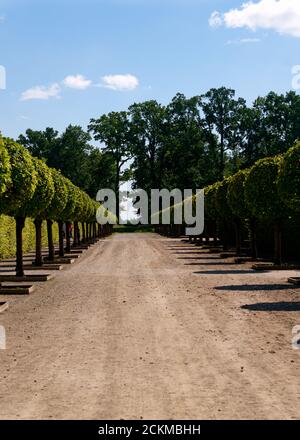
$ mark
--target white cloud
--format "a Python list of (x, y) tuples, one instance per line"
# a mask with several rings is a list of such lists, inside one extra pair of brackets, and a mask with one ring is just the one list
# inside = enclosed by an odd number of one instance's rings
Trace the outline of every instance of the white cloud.
[[(107, 75), (102, 78), (102, 84), (94, 84), (98, 87), (102, 87), (118, 91), (131, 91), (135, 89), (139, 86), (139, 81), (137, 77), (129, 74), (125, 75)], [(56, 98), (60, 98), (61, 86), (56, 82), (47, 87), (45, 86), (35, 86), (23, 92), (21, 96), (21, 101), (34, 100), (47, 100), (52, 97)], [(69, 75), (60, 83), (69, 88), (81, 90), (85, 90), (93, 84), (91, 80), (86, 79), (83, 75)]]
[(268, 29), (273, 30), (281, 34), (289, 35), (295, 37), (300, 37), (300, 0), (261, 0), (255, 3), (252, 1), (242, 4), (240, 8), (232, 9), (222, 15), (218, 11), (213, 12), (209, 20), (210, 26), (217, 26), (224, 25), (229, 28), (241, 28), (245, 27), (254, 31), (258, 29)]
[(239, 40), (241, 44), (257, 43), (261, 41), (261, 39), (259, 38), (244, 38)]
[(102, 82), (101, 86), (107, 88), (118, 91), (131, 91), (137, 88), (139, 84), (139, 82), (138, 78), (132, 75), (128, 74), (126, 75), (107, 75), (102, 78)]
[(209, 25), (212, 27), (218, 27), (222, 25), (223, 23), (223, 18), (219, 11), (214, 11), (211, 15), (209, 19)]
[(259, 38), (241, 38), (243, 39), (229, 40), (228, 40), (226, 44), (228, 45), (232, 45), (237, 44), (237, 45), (242, 44), (251, 44), (258, 43), (262, 40)]
[(70, 75), (66, 77), (63, 81), (64, 86), (71, 88), (80, 90), (84, 90), (91, 86), (92, 82), (92, 81), (87, 79), (82, 75), (78, 75)]
[(36, 86), (29, 89), (23, 92), (21, 96), (21, 101), (34, 100), (47, 100), (52, 97), (54, 97), (58, 98), (59, 96), (60, 91), (60, 87), (58, 83), (54, 83), (48, 87), (42, 86)]

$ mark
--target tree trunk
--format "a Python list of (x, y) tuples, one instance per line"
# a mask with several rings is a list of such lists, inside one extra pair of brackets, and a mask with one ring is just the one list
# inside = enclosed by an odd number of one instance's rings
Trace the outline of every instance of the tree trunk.
[(282, 225), (279, 221), (275, 223), (274, 228), (274, 263), (278, 265), (281, 265), (282, 263)]
[(77, 220), (75, 223), (74, 221), (74, 229), (73, 246), (75, 247), (79, 245), (80, 245), (79, 234), (79, 228)]
[(65, 254), (64, 249), (64, 232), (63, 228), (64, 224), (63, 221), (58, 221), (59, 231), (59, 255), (60, 257), (64, 257)]
[(47, 222), (47, 227), (48, 245), (48, 260), (50, 261), (54, 261), (55, 255), (53, 239), (53, 231), (52, 229), (53, 221), (48, 219)]
[[(203, 242), (206, 244), (204, 245), (209, 245), (210, 243), (209, 237), (210, 237), (208, 225), (205, 226), (202, 242), (203, 244)], [(205, 242), (203, 241), (205, 240)]]
[(69, 253), (71, 252), (71, 237), (70, 239), (71, 224), (70, 222), (66, 222), (66, 252)]
[(16, 220), (16, 276), (19, 277), (24, 277), (23, 260), (23, 244), (22, 235), (23, 229), (25, 225), (25, 218), (23, 217), (18, 217), (14, 220)]
[(83, 222), (81, 223), (82, 229), (82, 243), (85, 243), (86, 242), (85, 227), (85, 223)]
[(235, 219), (234, 223), (235, 229), (236, 248), (236, 255), (239, 256), (241, 255), (241, 223), (239, 219)]
[(226, 222), (224, 222), (222, 226), (222, 235), (223, 247), (223, 251), (227, 251), (229, 248), (229, 247), (228, 226)]
[(81, 243), (82, 238), (79, 224), (80, 223), (76, 222), (76, 226), (77, 240), (77, 244), (80, 245)]
[(258, 258), (257, 241), (256, 227), (256, 223), (255, 219), (251, 219), (250, 222), (251, 241), (251, 256), (253, 260), (256, 260)]
[(218, 239), (217, 234), (218, 236), (217, 226), (215, 222), (214, 221), (213, 228), (213, 242), (214, 246), (217, 246), (218, 244)]
[(73, 227), (73, 241), (72, 246), (74, 246), (72, 247), (77, 246), (77, 233), (76, 222), (74, 222)]
[(35, 263), (34, 261), (35, 266), (42, 266), (43, 264), (42, 251), (42, 220), (40, 219), (36, 219), (34, 220), (35, 228), (35, 254)]

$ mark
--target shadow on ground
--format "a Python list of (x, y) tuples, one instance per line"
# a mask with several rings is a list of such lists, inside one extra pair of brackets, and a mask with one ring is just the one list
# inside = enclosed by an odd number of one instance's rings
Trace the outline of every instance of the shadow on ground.
[(245, 305), (241, 306), (241, 308), (247, 310), (254, 311), (285, 312), (293, 312), (300, 311), (300, 302), (274, 302), (270, 303), (258, 303), (249, 305)]
[[(220, 257), (206, 256), (208, 257), (177, 257), (177, 259), (188, 260), (211, 260), (220, 261)], [(234, 264), (233, 262), (232, 264)]]
[(288, 290), (296, 288), (300, 286), (291, 286), (291, 284), (282, 284), (278, 285), (264, 284), (255, 284), (251, 285), (237, 285), (219, 286), (215, 287), (216, 290), (229, 291), (273, 291), (284, 290)]
[(200, 265), (207, 266), (234, 266), (234, 263), (230, 262), (225, 262), (219, 261), (221, 262), (205, 262), (189, 263), (185, 263), (185, 265), (193, 265), (202, 266)]
[(186, 255), (186, 254), (189, 255), (202, 255), (204, 254), (211, 255), (211, 254), (205, 251), (202, 251), (196, 250), (194, 251), (187, 251), (173, 252), (173, 254)]
[[(202, 274), (213, 275), (217, 275), (236, 274), (255, 274), (257, 273), (253, 270), (242, 270), (236, 269), (238, 270), (215, 270), (201, 271), (193, 272), (193, 274), (201, 275)], [(267, 271), (260, 271), (260, 273), (265, 272)]]

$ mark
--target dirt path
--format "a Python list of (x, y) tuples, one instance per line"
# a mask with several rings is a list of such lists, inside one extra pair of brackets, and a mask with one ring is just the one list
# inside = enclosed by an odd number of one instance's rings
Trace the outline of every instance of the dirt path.
[(300, 418), (300, 351), (291, 350), (292, 327), (300, 323), (300, 291), (286, 285), (287, 273), (253, 273), (247, 265), (237, 266), (216, 256), (204, 254), (195, 247), (177, 240), (166, 239), (153, 234), (120, 234), (112, 237), (90, 249), (78, 263), (56, 274), (53, 280), (39, 286), (30, 297), (9, 297), (10, 310), (0, 315), (0, 325), (5, 326), (7, 335), (7, 350), (0, 350), (0, 418), (109, 418), (196, 418)]

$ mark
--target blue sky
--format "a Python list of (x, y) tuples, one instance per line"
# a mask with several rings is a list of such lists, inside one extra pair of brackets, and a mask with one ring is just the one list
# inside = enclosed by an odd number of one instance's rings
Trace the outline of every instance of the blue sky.
[(0, 65), (5, 66), (7, 77), (7, 90), (0, 90), (1, 118), (0, 129), (5, 136), (16, 137), (28, 128), (39, 129), (51, 126), (61, 131), (70, 123), (79, 124), (86, 128), (89, 119), (113, 110), (124, 110), (133, 102), (154, 99), (166, 104), (178, 91), (189, 96), (202, 93), (213, 87), (226, 86), (236, 89), (237, 95), (245, 97), (249, 101), (272, 90), (283, 92), (291, 89), (291, 67), (300, 64), (300, 0), (254, 0), (255, 8), (242, 9), (242, 0), (60, 0), (0, 0)]

